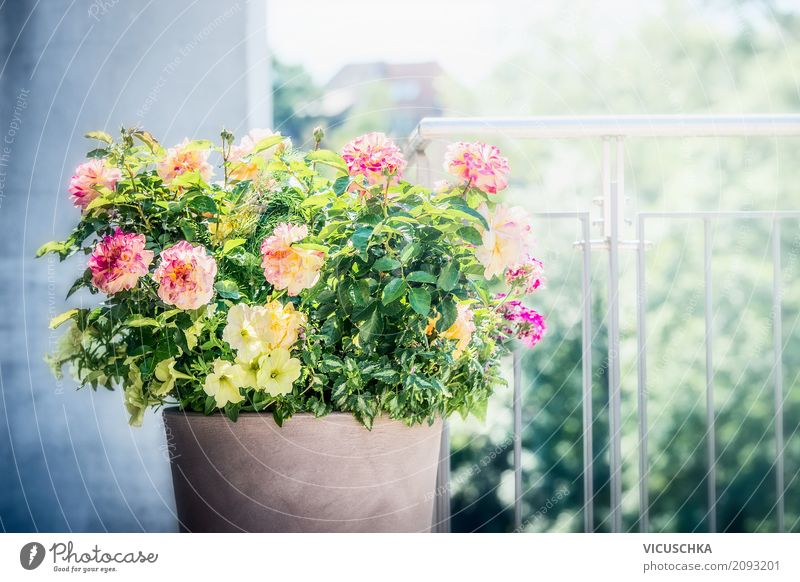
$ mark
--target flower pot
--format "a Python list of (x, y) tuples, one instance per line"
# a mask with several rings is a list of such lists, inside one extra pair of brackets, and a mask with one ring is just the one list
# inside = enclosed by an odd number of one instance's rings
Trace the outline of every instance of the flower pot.
[(164, 413), (179, 523), (182, 531), (199, 532), (427, 532), (431, 527), (442, 422), (411, 427), (384, 417), (377, 418), (370, 432), (349, 414), (335, 413), (320, 419), (308, 414), (296, 414), (279, 428), (269, 414), (241, 414), (235, 424), (219, 413), (209, 416), (167, 408)]

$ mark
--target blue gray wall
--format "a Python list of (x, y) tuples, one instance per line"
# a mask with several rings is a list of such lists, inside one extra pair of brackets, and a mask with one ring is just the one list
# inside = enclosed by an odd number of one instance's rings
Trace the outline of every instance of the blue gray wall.
[(174, 505), (161, 419), (150, 413), (141, 429), (129, 428), (120, 392), (77, 390), (71, 380), (55, 381), (41, 357), (57, 340), (58, 332), (48, 332), (48, 319), (70, 307), (93, 301), (89, 295), (63, 300), (66, 291), (84, 267), (82, 256), (61, 265), (57, 260), (32, 259), (41, 243), (64, 236), (79, 216), (68, 200), (65, 185), (90, 145), (82, 136), (85, 131), (100, 128), (114, 134), (120, 125), (142, 124), (169, 145), (189, 136), (215, 138), (223, 125), (240, 131), (253, 126), (269, 126), (271, 115), (265, 10), (262, 0), (223, 2), (211, 0), (190, 1), (100, 0), (52, 1), (16, 0), (0, 4), (0, 25), (0, 529), (7, 531), (175, 531)]

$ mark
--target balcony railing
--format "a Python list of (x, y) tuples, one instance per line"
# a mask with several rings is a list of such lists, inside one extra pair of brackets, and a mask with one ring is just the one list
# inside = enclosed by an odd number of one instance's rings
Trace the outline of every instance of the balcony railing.
[[(408, 157), (417, 164), (418, 180), (430, 182), (430, 166), (425, 149), (436, 139), (453, 140), (478, 135), (484, 138), (601, 140), (602, 153), (599, 171), (602, 216), (594, 222), (602, 226), (602, 238), (590, 239), (590, 212), (537, 212), (537, 218), (579, 220), (582, 239), (576, 243), (582, 253), (582, 418), (584, 530), (595, 531), (593, 478), (592, 375), (591, 250), (601, 250), (607, 254), (608, 298), (606, 321), (608, 340), (610, 516), (610, 530), (622, 532), (621, 380), (620, 371), (619, 283), (620, 279), (619, 254), (622, 248), (633, 248), (637, 254), (636, 268), (637, 392), (639, 487), (639, 524), (641, 531), (649, 531), (647, 380), (647, 363), (645, 273), (645, 226), (650, 219), (701, 220), (704, 226), (703, 264), (704, 272), (706, 403), (707, 529), (717, 531), (717, 506), (714, 388), (711, 223), (719, 220), (755, 220), (771, 222), (773, 274), (772, 289), (774, 370), (773, 377), (776, 495), (775, 512), (779, 531), (785, 531), (785, 486), (783, 417), (784, 391), (782, 370), (783, 346), (781, 323), (781, 260), (780, 231), (782, 219), (800, 218), (800, 208), (775, 211), (691, 212), (640, 212), (635, 219), (635, 238), (627, 241), (619, 236), (624, 222), (621, 202), (625, 191), (624, 143), (626, 138), (671, 138), (704, 137), (726, 138), (767, 137), (800, 137), (800, 114), (777, 115), (699, 116), (650, 115), (644, 116), (424, 118), (409, 138)], [(520, 531), (523, 522), (521, 457), (522, 407), (520, 355), (515, 352), (513, 368), (515, 528)], [(438, 499), (435, 521), (437, 532), (450, 530), (449, 433), (445, 428), (437, 491), (444, 492)]]

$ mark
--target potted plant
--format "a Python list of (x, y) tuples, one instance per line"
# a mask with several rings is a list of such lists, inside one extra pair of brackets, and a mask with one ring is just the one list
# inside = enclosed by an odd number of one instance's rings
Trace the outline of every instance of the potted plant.
[[(499, 205), (496, 195), (507, 186), (508, 165), (495, 146), (457, 142), (448, 149), (445, 166), (453, 178), (430, 189), (403, 180), (405, 162), (399, 149), (384, 134), (372, 133), (352, 140), (339, 154), (321, 148), (322, 130), (314, 131), (315, 148), (306, 154), (292, 147), (290, 140), (266, 130), (252, 130), (238, 142), (225, 130), (217, 147), (207, 140), (185, 141), (167, 150), (147, 131), (124, 128), (118, 141), (102, 131), (86, 134), (99, 143), (70, 180), (69, 193), (82, 215), (67, 240), (45, 244), (37, 254), (88, 255), (88, 266), (67, 295), (84, 288), (105, 297), (96, 307), (71, 309), (52, 320), (51, 327), (69, 326), (49, 360), (57, 375), (67, 363), (80, 386), (121, 388), (132, 425), (140, 425), (147, 407), (163, 408), (180, 524), (186, 531), (427, 531), (430, 525), (442, 420), (453, 413), (482, 415), (493, 389), (503, 382), (499, 363), (514, 338), (535, 346), (545, 329), (541, 316), (520, 301), (541, 283), (541, 264), (531, 256), (531, 228), (524, 210)], [(508, 294), (492, 294), (497, 279), (504, 280)]]

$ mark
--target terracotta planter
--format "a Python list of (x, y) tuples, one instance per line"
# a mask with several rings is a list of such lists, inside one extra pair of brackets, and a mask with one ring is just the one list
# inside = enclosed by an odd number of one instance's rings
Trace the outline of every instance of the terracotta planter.
[(372, 431), (368, 431), (348, 414), (334, 414), (318, 419), (306, 414), (295, 415), (280, 428), (268, 414), (242, 414), (236, 424), (219, 414), (211, 416), (168, 409), (164, 413), (178, 516), (182, 532), (411, 532), (430, 531), (442, 424), (409, 427), (385, 418), (376, 419)]

